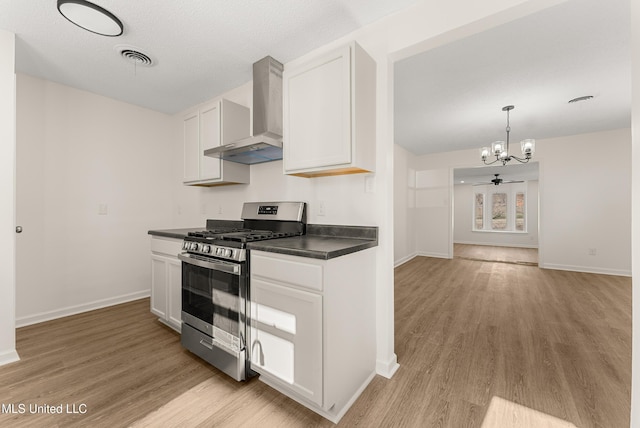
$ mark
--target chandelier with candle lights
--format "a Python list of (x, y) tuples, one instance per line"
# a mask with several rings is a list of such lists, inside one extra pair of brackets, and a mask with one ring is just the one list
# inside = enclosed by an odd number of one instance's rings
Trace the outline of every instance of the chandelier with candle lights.
[[(481, 153), (481, 158), (484, 164), (490, 165), (500, 161), (505, 166), (510, 160), (515, 160), (521, 163), (526, 163), (531, 159), (535, 149), (535, 139), (526, 139), (521, 141), (520, 144), (523, 157), (519, 157), (509, 154), (509, 135), (511, 130), (509, 120), (509, 112), (515, 108), (513, 105), (509, 105), (502, 108), (502, 111), (507, 111), (506, 141), (496, 141), (491, 144), (491, 147), (483, 147), (480, 149)], [(488, 163), (486, 160), (493, 156), (496, 159)]]

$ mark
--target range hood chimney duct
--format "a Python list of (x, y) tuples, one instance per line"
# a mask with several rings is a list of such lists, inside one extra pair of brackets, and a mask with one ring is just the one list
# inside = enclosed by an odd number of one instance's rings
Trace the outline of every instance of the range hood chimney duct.
[(247, 164), (253, 164), (267, 162), (282, 159), (282, 132), (283, 102), (282, 81), (283, 65), (271, 57), (268, 56), (253, 64), (253, 136), (246, 138), (221, 146), (203, 151), (205, 156), (218, 157), (224, 160)]

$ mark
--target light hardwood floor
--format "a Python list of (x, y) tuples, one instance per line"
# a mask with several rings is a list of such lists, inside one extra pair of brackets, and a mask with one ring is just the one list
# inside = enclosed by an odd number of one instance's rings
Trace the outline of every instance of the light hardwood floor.
[[(396, 351), (401, 367), (391, 380), (377, 376), (338, 425), (346, 427), (492, 427), (521, 426), (628, 428), (629, 424), (631, 361), (631, 278), (547, 270), (525, 265), (418, 257), (396, 269)], [(87, 404), (86, 415), (0, 414), (0, 426), (99, 427), (149, 426), (154, 427), (329, 427), (334, 425), (256, 380), (238, 384), (181, 348), (178, 335), (162, 325), (150, 313), (147, 299), (19, 329), (17, 335), (17, 345), (22, 361), (0, 367), (0, 404)]]
[(461, 244), (454, 244), (454, 257), (471, 260), (486, 261), (490, 261), (538, 266), (538, 250), (535, 248), (529, 248), (496, 246)]

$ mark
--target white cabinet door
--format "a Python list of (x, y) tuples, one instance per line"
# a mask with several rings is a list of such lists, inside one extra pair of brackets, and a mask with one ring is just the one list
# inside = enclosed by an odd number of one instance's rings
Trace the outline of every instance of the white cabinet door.
[(287, 74), (285, 78), (285, 111), (284, 115), (285, 137), (285, 170), (292, 171), (309, 168), (346, 164), (351, 163), (350, 47), (347, 46)]
[(151, 281), (151, 312), (163, 319), (166, 319), (167, 315), (167, 309), (168, 305), (167, 298), (168, 281), (167, 280), (167, 267), (169, 260), (167, 257), (160, 256), (152, 254), (151, 259), (152, 274)]
[(175, 329), (179, 331), (181, 330), (182, 293), (182, 264), (180, 260), (176, 259), (169, 259), (167, 265), (168, 309), (167, 320)]
[(187, 182), (190, 181), (198, 180), (200, 174), (199, 169), (200, 155), (199, 118), (199, 114), (198, 109), (184, 116), (183, 121), (184, 163), (184, 172), (183, 181)]
[(251, 283), (251, 366), (257, 372), (274, 379), (292, 391), (322, 407), (323, 370), (322, 363), (322, 295), (311, 293), (252, 278)]
[(222, 160), (216, 157), (205, 156), (203, 151), (249, 136), (250, 130), (250, 109), (246, 107), (221, 98), (220, 100), (200, 105), (199, 108), (187, 114), (183, 118), (184, 160), (184, 175), (183, 182), (188, 185), (212, 186), (235, 183), (248, 183), (250, 174), (249, 165), (238, 164)]
[(221, 160), (217, 158), (205, 156), (201, 153), (208, 149), (220, 146), (221, 141), (220, 106), (220, 102), (216, 102), (201, 107), (200, 112), (200, 121), (199, 125), (200, 133), (200, 151), (199, 155), (200, 165), (200, 179), (206, 180), (209, 179), (217, 179), (221, 177)]
[(182, 241), (178, 239), (151, 237), (151, 312), (158, 316), (160, 321), (166, 324), (179, 332), (181, 331), (181, 320), (182, 292), (181, 288), (182, 278), (182, 262), (176, 257), (181, 251)]

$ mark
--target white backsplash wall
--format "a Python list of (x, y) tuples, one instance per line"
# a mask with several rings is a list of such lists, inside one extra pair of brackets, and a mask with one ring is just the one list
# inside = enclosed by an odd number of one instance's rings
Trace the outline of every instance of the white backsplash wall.
[(150, 288), (149, 239), (148, 230), (171, 224), (171, 169), (171, 125), (170, 116), (19, 73), (17, 83), (17, 221), (25, 230), (17, 239), (17, 277), (16, 314), (18, 326), (149, 295)]
[[(254, 201), (301, 201), (307, 203), (307, 222), (315, 224), (356, 225), (376, 225), (375, 213), (371, 209), (374, 194), (365, 192), (365, 174), (313, 178), (313, 179), (284, 175), (281, 160), (251, 166), (251, 184), (229, 185), (208, 188), (182, 185), (175, 187), (174, 226), (179, 227), (203, 227), (207, 219), (239, 220), (243, 202)], [(325, 215), (319, 215), (320, 203), (324, 204)], [(173, 176), (178, 180), (183, 176), (181, 172)]]

